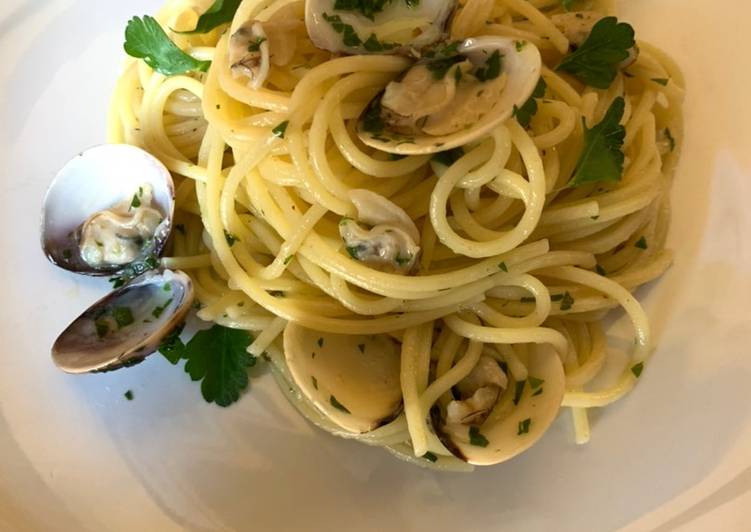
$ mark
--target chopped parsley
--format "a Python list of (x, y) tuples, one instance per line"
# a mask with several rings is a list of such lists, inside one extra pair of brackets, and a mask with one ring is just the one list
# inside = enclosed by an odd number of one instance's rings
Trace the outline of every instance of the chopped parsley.
[(541, 76), (531, 96), (521, 107), (514, 107), (514, 115), (521, 126), (525, 128), (529, 126), (531, 119), (538, 111), (538, 105), (536, 99), (544, 97), (547, 88), (547, 84)]
[(434, 80), (442, 80), (454, 65), (464, 60), (463, 56), (458, 55), (447, 57), (432, 60), (424, 65), (431, 73)]
[(314, 389), (318, 390), (318, 382), (316, 378), (317, 377), (311, 376), (311, 379)]
[[(336, 15), (330, 15), (324, 12), (322, 16), (332, 27), (334, 31), (342, 36), (342, 42), (347, 46), (351, 47), (366, 46), (352, 26), (343, 22), (340, 16)], [(367, 51), (376, 51), (391, 50), (399, 45), (395, 43), (380, 42), (373, 33), (367, 40), (368, 44)]]
[(412, 260), (412, 256), (405, 257), (397, 256), (395, 260), (395, 261), (399, 266), (403, 266), (407, 264)]
[(141, 201), (138, 195), (139, 194), (134, 194), (130, 205), (130, 208), (139, 208), (141, 205)]
[(133, 315), (131, 309), (128, 307), (115, 307), (112, 311), (112, 315), (116, 322), (119, 328), (122, 328), (132, 324), (134, 321)]
[(169, 38), (156, 19), (147, 15), (142, 18), (136, 16), (128, 22), (125, 32), (125, 40), (124, 47), (127, 54), (136, 58), (143, 59), (146, 64), (154, 70), (164, 75), (169, 76), (191, 72), (206, 72), (211, 64), (211, 61), (204, 61), (196, 59), (183, 51)]
[(180, 359), (184, 357), (186, 347), (180, 336), (184, 328), (184, 322), (171, 331), (162, 341), (158, 349), (158, 350), (171, 364), (175, 365)]
[(127, 390), (124, 394), (125, 399), (129, 401), (132, 401), (134, 397), (132, 390)]
[[(338, 11), (356, 11), (373, 21), (375, 16), (375, 15), (383, 11), (385, 7), (394, 0), (336, 0), (334, 4), (334, 9)], [(415, 7), (419, 4), (419, 0), (404, 0), (408, 7)]]
[(647, 239), (643, 236), (636, 241), (635, 246), (636, 247), (640, 249), (645, 250), (648, 248)]
[(438, 457), (433, 453), (429, 451), (428, 451), (421, 457), (431, 462), (435, 463), (438, 459)]
[(185, 347), (183, 356), (186, 360), (185, 369), (193, 381), (201, 381), (201, 392), (207, 402), (214, 402), (219, 406), (226, 407), (238, 400), (241, 392), (247, 388), (249, 380), (247, 368), (255, 365), (257, 359), (245, 351), (252, 341), (252, 336), (245, 331), (214, 325), (211, 329), (197, 332)]
[(660, 85), (665, 86), (669, 83), (669, 79), (667, 78), (653, 78), (650, 80)]
[(262, 43), (267, 41), (268, 40), (264, 37), (258, 36), (253, 41), (248, 44), (247, 51), (250, 52), (258, 52), (260, 51), (260, 47)]
[(541, 395), (543, 393), (543, 389), (541, 386), (537, 391), (532, 394), (533, 397)]
[(270, 295), (273, 297), (285, 297), (285, 292), (280, 290), (269, 290), (268, 293)]
[(286, 131), (289, 124), (289, 120), (285, 120), (272, 129), (273, 135), (281, 139), (285, 138)]
[(365, 132), (375, 135), (379, 135), (384, 131), (385, 125), (381, 115), (382, 111), (380, 100), (378, 97), (371, 104), (363, 115), (362, 128)]
[(180, 33), (197, 34), (207, 33), (219, 26), (224, 24), (231, 23), (242, 0), (217, 0), (199, 17), (195, 30)]
[(518, 405), (520, 401), (526, 384), (525, 380), (515, 382), (515, 389), (513, 401), (514, 405)]
[(437, 153), (432, 156), (431, 160), (436, 162), (442, 165), (449, 167), (465, 155), (464, 151), (461, 147), (457, 147), (449, 150)]
[(479, 428), (475, 426), (471, 426), (469, 429), (469, 444), (480, 447), (486, 447), (490, 443), (485, 436), (481, 434)]
[(537, 390), (545, 381), (542, 379), (537, 378), (532, 376), (528, 376), (528, 381), (532, 390)]
[(570, 310), (573, 306), (575, 301), (567, 290), (563, 295), (562, 300), (561, 298), (560, 308), (562, 311), (566, 311)]
[(120, 276), (114, 277), (109, 279), (115, 289), (124, 286), (126, 283), (148, 271), (155, 269), (159, 266), (159, 259), (153, 255), (149, 255), (140, 261), (135, 261), (124, 268)]
[(635, 43), (633, 27), (626, 23), (619, 23), (616, 17), (604, 17), (596, 23), (587, 39), (573, 52), (565, 56), (557, 68), (571, 74), (584, 83), (594, 88), (607, 89), (616, 77), (619, 64), (629, 57), (629, 50), (634, 47)]
[(531, 423), (531, 418), (526, 418), (528, 419), (523, 420), (518, 423), (518, 430), (517, 435), (528, 434)]
[(502, 60), (501, 62), (502, 57), (499, 51), (495, 50), (487, 60), (485, 66), (475, 71), (475, 76), (479, 81), (483, 82), (492, 80), (497, 78), (501, 74)]
[(167, 282), (162, 286), (163, 291), (168, 292), (172, 290), (172, 286), (171, 283)]
[(565, 11), (570, 11), (573, 6), (573, 5), (576, 0), (561, 0), (561, 4)]
[(291, 256), (287, 256), (284, 261), (284, 266), (289, 265), (290, 262), (294, 259), (294, 255), (289, 255)]
[(351, 258), (356, 259), (354, 260), (359, 260), (359, 254), (366, 249), (365, 248), (365, 247), (361, 245), (356, 245), (358, 246), (346, 246), (345, 249)]
[(527, 41), (515, 41), (515, 47), (517, 52), (521, 52), (523, 50), (527, 43)]
[(568, 185), (574, 187), (601, 181), (617, 182), (621, 179), (625, 157), (622, 148), (625, 137), (625, 128), (620, 124), (625, 108), (625, 100), (621, 97), (617, 97), (612, 103), (601, 122), (589, 129), (584, 125), (584, 133), (585, 147), (579, 159), (574, 176)]
[(607, 272), (606, 271), (601, 265), (597, 264), (595, 268), (596, 272), (600, 275), (603, 276), (607, 276)]
[(337, 400), (335, 396), (331, 395), (330, 398), (330, 404), (335, 408), (339, 410), (348, 414), (352, 413), (343, 405)]
[(107, 320), (101, 318), (96, 320), (95, 321), (95, 326), (97, 337), (102, 340), (109, 332), (109, 325)]
[(154, 317), (158, 319), (169, 306), (172, 302), (174, 298), (169, 298), (162, 306), (158, 306), (153, 309), (152, 314)]
[(506, 264), (505, 262), (501, 262), (498, 266), (501, 271), (508, 273), (508, 269)]
[(225, 238), (227, 243), (231, 248), (238, 240), (239, 242), (239, 238), (235, 235), (229, 232), (225, 229), (224, 232)]
[(324, 340), (321, 336), (317, 341), (317, 345), (320, 347), (318, 348), (322, 348), (324, 344)]
[(359, 344), (357, 346), (360, 352), (364, 354), (365, 350), (365, 344), (361, 344), (363, 343)]
[(631, 367), (631, 371), (636, 378), (640, 377), (642, 373), (644, 368), (644, 362), (640, 362)]

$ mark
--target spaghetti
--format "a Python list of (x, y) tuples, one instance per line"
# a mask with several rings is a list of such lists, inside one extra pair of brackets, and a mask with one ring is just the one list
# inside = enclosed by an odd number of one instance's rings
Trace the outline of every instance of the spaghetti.
[[(162, 259), (163, 266), (189, 272), (202, 305), (199, 318), (255, 333), (249, 353), (267, 356), (281, 389), (304, 416), (333, 433), (383, 447), (419, 465), (450, 469), (469, 468), (434, 430), (430, 412), (444, 411), (454, 398), (452, 391), (486, 355), (501, 364), (509, 382), (474, 436), (491, 433), (488, 425), (508, 423), (519, 403), (519, 383), (529, 382), (525, 394), (533, 395), (534, 345), (550, 345), (562, 368), (563, 406), (571, 408), (577, 443), (589, 440), (587, 409), (606, 406), (627, 394), (634, 386), (651, 351), (649, 321), (631, 292), (666, 272), (672, 255), (664, 246), (669, 222), (670, 187), (682, 136), (683, 77), (674, 63), (654, 46), (638, 41), (639, 56), (606, 90), (588, 87), (554, 68), (571, 43), (551, 18), (564, 11), (558, 0), (465, 0), (449, 25), (452, 40), (484, 35), (511, 37), (535, 44), (543, 58), (542, 78), (548, 87), (526, 129), (513, 118), (495, 127), (489, 135), (463, 147), (460, 157), (440, 166), (428, 154), (395, 158), (361, 144), (354, 128), (367, 103), (411, 63), (400, 55), (335, 55), (316, 47), (305, 33), (303, 0), (244, 0), (231, 23), (200, 35), (167, 30), (191, 30), (208, 5), (200, 0), (170, 0), (157, 17), (174, 42), (197, 59), (213, 61), (207, 73), (165, 76), (130, 58), (116, 88), (109, 116), (109, 141), (139, 145), (163, 161), (176, 178), (176, 227), (170, 256)], [(360, 434), (346, 432), (306, 397), (288, 369), (281, 334), (290, 323), (325, 334), (388, 335), (400, 345), (403, 413), (377, 429)], [(403, 208), (418, 230), (421, 251), (414, 275), (376, 269), (348, 254), (338, 232), (339, 220), (359, 215), (348, 193), (367, 188)], [(267, 21), (281, 10), (293, 21), (294, 55), (283, 65), (272, 64), (265, 85), (255, 90), (232, 73), (228, 50), (231, 36), (248, 20)], [(621, 180), (570, 187), (588, 127), (598, 123), (617, 97), (624, 98), (625, 166)], [(634, 351), (615, 384), (594, 392), (589, 386), (609, 360), (602, 319), (618, 306), (625, 310), (635, 330)], [(535, 418), (517, 423), (520, 432), (535, 426)], [(609, 13), (610, 5), (595, 2), (594, 9)]]

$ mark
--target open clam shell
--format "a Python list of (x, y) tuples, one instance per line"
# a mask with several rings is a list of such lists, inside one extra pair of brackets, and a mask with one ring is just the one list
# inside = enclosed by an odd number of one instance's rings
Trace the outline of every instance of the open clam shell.
[(81, 373), (112, 370), (139, 362), (158, 348), (162, 341), (182, 323), (191, 307), (194, 295), (192, 282), (186, 274), (169, 270), (159, 271), (155, 270), (144, 274), (94, 304), (68, 326), (59, 336), (52, 348), (52, 357), (56, 365), (68, 373)]
[(41, 229), (43, 251), (50, 261), (61, 268), (77, 273), (98, 276), (105, 276), (118, 273), (126, 267), (127, 263), (91, 265), (83, 258), (80, 245), (82, 227), (94, 215), (106, 211), (123, 202), (127, 202), (146, 185), (150, 188), (151, 207), (159, 213), (161, 220), (156, 223), (152, 234), (145, 238), (131, 264), (150, 255), (160, 255), (170, 234), (173, 218), (175, 189), (170, 173), (160, 161), (145, 151), (131, 145), (107, 144), (88, 149), (76, 156), (61, 169), (50, 186), (44, 200)]
[[(448, 150), (482, 138), (498, 125), (513, 116), (514, 109), (523, 106), (531, 96), (540, 78), (542, 63), (539, 51), (532, 43), (503, 37), (485, 36), (467, 39), (457, 46), (454, 54), (424, 59), (412, 67), (400, 81), (392, 82), (381, 95), (377, 96), (364, 112), (358, 123), (358, 137), (367, 145), (385, 152), (404, 155), (429, 154)], [(412, 113), (415, 123), (413, 130), (400, 129), (394, 124), (408, 120), (409, 116), (385, 108), (386, 98), (391, 88), (392, 96), (397, 88), (405, 96), (401, 99), (402, 107)], [(496, 61), (494, 77), (488, 75), (492, 60)], [(428, 69), (419, 75), (409, 76), (412, 69)], [(439, 118), (440, 127), (428, 127), (434, 118)], [(420, 106), (430, 106), (422, 115)], [(467, 72), (456, 72), (463, 67)], [(407, 86), (414, 80), (416, 86)], [(436, 133), (443, 130), (451, 132)]]

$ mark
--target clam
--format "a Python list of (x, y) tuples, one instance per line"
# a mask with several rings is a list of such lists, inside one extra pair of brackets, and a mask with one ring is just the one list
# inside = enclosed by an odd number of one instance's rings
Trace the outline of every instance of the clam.
[(165, 337), (181, 325), (192, 305), (193, 287), (190, 278), (183, 273), (166, 270), (147, 272), (123, 287), (111, 293), (93, 305), (71, 323), (58, 338), (52, 348), (52, 358), (57, 366), (68, 373), (81, 373), (113, 370), (139, 362), (156, 350)]
[(353, 54), (382, 53), (392, 53), (409, 48), (418, 50), (437, 42), (444, 37), (447, 23), (456, 6), (456, 1), (438, 0), (397, 0), (366, 3), (335, 0), (306, 0), (305, 21), (310, 40), (318, 47), (333, 52)]
[(368, 432), (393, 419), (401, 411), (402, 397), (400, 382), (400, 351), (396, 343), (387, 335), (352, 335), (324, 333), (305, 328), (295, 323), (288, 323), (283, 336), (285, 357), (291, 375), (303, 393), (321, 413), (346, 431), (357, 434)]
[[(420, 253), (420, 233), (412, 220), (404, 210), (386, 198), (369, 190), (357, 189), (349, 192), (350, 199), (358, 210), (358, 221), (347, 218), (342, 219), (339, 225), (339, 232), (351, 257), (381, 271), (406, 274), (413, 270)], [(364, 228), (360, 223), (368, 225)]]
[(530, 376), (518, 397), (514, 397), (521, 387), (518, 383), (506, 390), (506, 379), (495, 360), (484, 356), (470, 375), (455, 388), (463, 399), (451, 401), (445, 411), (434, 407), (433, 424), (443, 443), (454, 455), (474, 465), (492, 465), (510, 459), (532, 446), (545, 432), (557, 416), (565, 390), (565, 379), (563, 367), (559, 357), (549, 346), (532, 346), (527, 365)]
[(158, 159), (135, 146), (111, 144), (94, 147), (83, 152), (67, 163), (54, 179), (44, 199), (41, 229), (43, 250), (51, 262), (64, 269), (82, 274), (100, 276), (116, 274), (128, 265), (161, 254), (171, 230), (174, 205), (174, 186), (170, 173)]
[(161, 162), (141, 149), (128, 145), (102, 145), (83, 152), (66, 164), (53, 181), (45, 197), (42, 218), (42, 246), (51, 263), (75, 273), (100, 276), (120, 274), (123, 282), (136, 275), (140, 275), (94, 304), (61, 333), (52, 349), (53, 360), (64, 371), (71, 373), (113, 370), (134, 364), (153, 352), (183, 321), (192, 304), (194, 295), (190, 278), (185, 273), (155, 269), (171, 231), (174, 206), (174, 187), (170, 173)]
[(382, 151), (405, 155), (429, 154), (447, 150), (469, 143), (486, 135), (495, 127), (512, 116), (515, 108), (521, 107), (531, 96), (539, 80), (542, 65), (539, 51), (532, 43), (501, 37), (484, 36), (446, 45), (429, 52), (373, 100), (360, 118), (358, 125), (358, 135), (365, 144)]

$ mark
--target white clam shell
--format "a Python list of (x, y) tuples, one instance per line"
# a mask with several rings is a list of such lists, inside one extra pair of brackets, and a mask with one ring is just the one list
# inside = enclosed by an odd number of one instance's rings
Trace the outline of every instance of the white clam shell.
[(164, 165), (152, 155), (137, 147), (123, 144), (107, 144), (91, 148), (81, 153), (68, 162), (59, 172), (48, 189), (44, 202), (41, 225), (42, 245), (45, 254), (51, 262), (67, 270), (90, 275), (110, 275), (122, 270), (124, 266), (94, 269), (80, 259), (75, 234), (80, 226), (94, 213), (107, 209), (131, 196), (144, 184), (151, 184), (153, 197), (152, 205), (166, 218), (157, 231), (154, 253), (160, 253), (170, 232), (173, 218), (175, 189), (171, 175)]
[[(52, 358), (56, 365), (64, 371), (75, 374), (116, 369), (138, 362), (156, 350), (163, 340), (182, 323), (191, 307), (194, 295), (192, 282), (185, 273), (167, 270), (148, 272), (98, 301), (71, 323), (59, 336), (52, 348)], [(115, 308), (128, 308), (132, 316), (133, 322), (120, 328), (112, 315)], [(97, 331), (97, 320), (105, 319), (108, 329), (104, 335)]]
[(400, 352), (395, 342), (386, 335), (351, 335), (324, 333), (308, 329), (294, 323), (289, 323), (284, 330), (284, 348), (287, 365), (292, 377), (303, 393), (323, 415), (350, 433), (364, 433), (376, 428), (385, 421), (395, 417), (401, 408), (402, 398), (400, 383)]
[(358, 129), (358, 137), (367, 145), (385, 152), (403, 155), (416, 155), (429, 154), (448, 150), (469, 143), (486, 135), (494, 128), (511, 117), (515, 107), (522, 107), (531, 96), (540, 78), (542, 62), (539, 50), (531, 43), (503, 37), (484, 36), (467, 39), (456, 50), (469, 59), (477, 67), (484, 65), (488, 57), (496, 50), (502, 55), (502, 72), (508, 76), (505, 88), (493, 108), (485, 114), (469, 129), (446, 135), (438, 136), (423, 134), (406, 138), (402, 135), (389, 136), (388, 131), (377, 135), (364, 131), (361, 123)]

